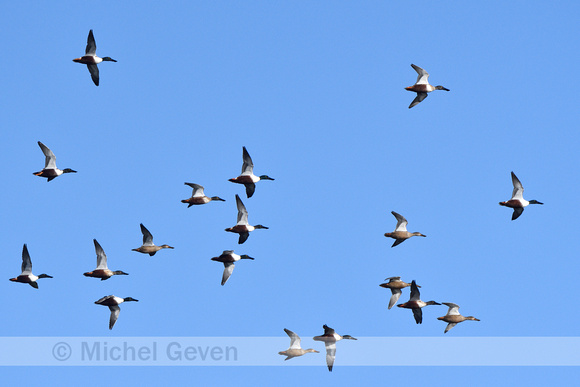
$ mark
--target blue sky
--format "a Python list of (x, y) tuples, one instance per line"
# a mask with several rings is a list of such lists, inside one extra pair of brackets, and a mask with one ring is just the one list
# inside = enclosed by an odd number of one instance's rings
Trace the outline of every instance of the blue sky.
[[(118, 336), (285, 337), (283, 327), (302, 335), (305, 346), (322, 346), (308, 339), (322, 333), (323, 323), (352, 336), (442, 337), (446, 307), (426, 307), (423, 325), (416, 325), (409, 310), (387, 309), (390, 292), (378, 286), (386, 276), (420, 283), (423, 299), (458, 303), (462, 313), (482, 320), (460, 324), (446, 335), (458, 337), (578, 336), (579, 310), (573, 306), (579, 269), (576, 201), (578, 156), (578, 100), (570, 79), (579, 60), (577, 2), (444, 3), (416, 2), (118, 2), (41, 4), (23, 1), (3, 3), (1, 122), (4, 138), (0, 159), (4, 166), (0, 224), (4, 249), (2, 289), (6, 314), (0, 323), (2, 336)], [(124, 384), (197, 382), (216, 385), (276, 383), (304, 380), (314, 383), (409, 382), (408, 374), (395, 367), (340, 367), (340, 353), (357, 342), (339, 343), (334, 372), (329, 374), (319, 353), (320, 367), (286, 367), (280, 355), (280, 367), (111, 367), (102, 369)], [(578, 372), (572, 368), (405, 367), (419, 384), (461, 379), (473, 385), (495, 383), (569, 383)], [(242, 146), (248, 147), (257, 172), (277, 179), (258, 183), (254, 197), (246, 199), (242, 186), (226, 181), (240, 173)], [(81, 367), (39, 368), (26, 369), (27, 378), (76, 385), (90, 370)], [(510, 170), (515, 172), (525, 187), (525, 197), (546, 204), (528, 207), (517, 221), (511, 222), (511, 210), (497, 205), (511, 195)], [(235, 193), (243, 198), (251, 222), (271, 227), (253, 232), (245, 244), (237, 246), (237, 236), (222, 231), (236, 222)], [(403, 90), (417, 79), (411, 62), (429, 71), (431, 84), (447, 86), (451, 92), (436, 91), (414, 109), (407, 109), (415, 94)], [(95, 87), (85, 66), (71, 62), (83, 54), (89, 29), (94, 31), (98, 54), (118, 60), (99, 64), (101, 83)], [(40, 290), (6, 280), (19, 274), (22, 244), (27, 242), (35, 273), (49, 273), (55, 278), (39, 280)], [(78, 170), (48, 183), (30, 173), (40, 170), (45, 160), (36, 142), (41, 140), (55, 152), (58, 167)], [(81, 275), (95, 267), (94, 237), (108, 254), (109, 268), (131, 273), (102, 282)], [(427, 234), (392, 249), (383, 234), (395, 228), (394, 209), (409, 219), (409, 230)], [(92, 303), (107, 293), (141, 300), (124, 306), (114, 330), (107, 330), (108, 310)], [(226, 286), (220, 286), (223, 266), (209, 259), (228, 249), (257, 258), (239, 263)], [(183, 181), (205, 185), (206, 194), (227, 200), (187, 209), (180, 201), (192, 193)], [(176, 246), (151, 257), (130, 251), (141, 244), (140, 222), (152, 232), (155, 243)], [(22, 379), (22, 368), (2, 370), (9, 382)], [(409, 300), (405, 289), (400, 302)]]

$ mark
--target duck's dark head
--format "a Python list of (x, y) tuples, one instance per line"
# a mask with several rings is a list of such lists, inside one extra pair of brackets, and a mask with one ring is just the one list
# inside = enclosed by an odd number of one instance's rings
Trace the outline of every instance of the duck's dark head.
[(109, 57), (103, 57), (102, 60), (105, 61), (117, 62), (117, 61)]
[(357, 339), (349, 335), (343, 335), (342, 338), (343, 339), (357, 340)]
[(64, 170), (63, 168), (63, 173), (76, 173), (78, 172), (69, 168), (65, 168)]
[(440, 85), (436, 86), (435, 87), (436, 90), (441, 90), (450, 91), (450, 90)]
[(532, 200), (528, 202), (530, 203), (528, 204), (538, 204), (542, 205), (545, 204), (536, 200)]
[(253, 227), (256, 229), (268, 229), (270, 228), (262, 225), (257, 225)]
[(271, 181), (276, 180), (266, 175), (262, 175), (258, 177), (261, 179), (259, 180), (273, 180)]
[(253, 260), (255, 259), (247, 255), (241, 255), (240, 258), (243, 259), (248, 259)]
[(426, 305), (441, 305), (441, 304), (434, 301), (430, 301), (426, 302)]
[(121, 271), (113, 271), (113, 274), (116, 275), (129, 275), (128, 273)]
[(40, 279), (41, 278), (53, 278), (52, 276), (45, 274), (41, 274), (37, 277)]
[(131, 297), (128, 297), (124, 298), (124, 300), (125, 302), (132, 301), (138, 302), (140, 300), (135, 299)]
[(215, 196), (210, 198), (212, 199), (210, 200), (217, 201), (225, 201), (225, 200), (219, 197)]

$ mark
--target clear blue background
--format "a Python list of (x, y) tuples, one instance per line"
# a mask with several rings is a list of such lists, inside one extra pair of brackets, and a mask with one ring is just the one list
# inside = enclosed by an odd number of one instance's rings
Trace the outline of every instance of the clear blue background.
[[(324, 348), (309, 338), (322, 333), (322, 323), (353, 336), (443, 336), (445, 307), (426, 307), (422, 326), (414, 323), (410, 310), (386, 309), (391, 292), (378, 286), (386, 276), (420, 283), (422, 299), (458, 303), (462, 313), (482, 319), (457, 325), (449, 336), (578, 336), (579, 309), (575, 306), (578, 257), (578, 97), (575, 87), (579, 47), (578, 2), (309, 2), (152, 2), (2, 2), (1, 61), (2, 190), (0, 195), (3, 265), (0, 289), (3, 295), (2, 336), (283, 336), (286, 327), (302, 336), (304, 347)], [(388, 383), (441, 384), (454, 380), (472, 385), (565, 383), (578, 380), (575, 368), (527, 368), (341, 367), (340, 356), (347, 346), (339, 342), (334, 372), (329, 374), (320, 353), (320, 367), (286, 367), (280, 355), (280, 367), (112, 368), (39, 368), (2, 370), (7, 382), (26, 380), (63, 385), (100, 384), (97, 374), (106, 373), (108, 381), (138, 385), (146, 383), (215, 385)], [(269, 174), (277, 180), (258, 183), (254, 197), (245, 199), (243, 187), (226, 181), (240, 173), (242, 146), (249, 148), (257, 174)], [(93, 29), (99, 54), (119, 61), (100, 65), (101, 86), (95, 87), (86, 68), (70, 61), (83, 54), (89, 29)], [(518, 221), (511, 222), (511, 211), (496, 204), (511, 197), (510, 170), (524, 183), (526, 199), (537, 199), (546, 205), (528, 207)], [(237, 246), (237, 236), (222, 230), (236, 223), (235, 193), (242, 195), (251, 222), (271, 227), (254, 232), (245, 244)], [(451, 92), (436, 91), (412, 110), (407, 109), (415, 95), (402, 89), (417, 80), (411, 62), (428, 70), (432, 84), (446, 86)], [(35, 274), (48, 273), (55, 278), (39, 280), (40, 290), (6, 280), (19, 274), (22, 243), (28, 243)], [(110, 268), (131, 273), (102, 282), (81, 275), (95, 267), (94, 237), (108, 254)], [(49, 183), (31, 174), (44, 166), (39, 140), (55, 151), (58, 167), (78, 170)], [(425, 233), (428, 238), (414, 238), (393, 249), (383, 234), (394, 229), (393, 209), (409, 219), (409, 230)], [(108, 309), (92, 303), (107, 293), (141, 300), (124, 305), (115, 329), (108, 331)], [(257, 258), (239, 263), (226, 286), (220, 286), (223, 266), (209, 259), (228, 249)], [(187, 209), (180, 201), (192, 193), (185, 181), (204, 185), (209, 196), (218, 195), (228, 200)], [(156, 243), (176, 246), (152, 257), (129, 251), (141, 244), (140, 222), (150, 229)], [(385, 348), (385, 356), (396, 357), (396, 348)]]

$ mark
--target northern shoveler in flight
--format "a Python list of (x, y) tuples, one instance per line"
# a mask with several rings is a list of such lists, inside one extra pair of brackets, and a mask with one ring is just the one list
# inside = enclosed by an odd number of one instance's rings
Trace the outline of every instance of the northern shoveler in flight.
[(449, 323), (448, 324), (444, 332), (445, 334), (456, 325), (461, 322), (468, 320), (477, 321), (481, 321), (473, 316), (463, 316), (457, 311), (460, 307), (456, 304), (443, 302), (445, 303), (441, 303), (449, 307), (448, 311), (446, 315), (442, 317), (439, 317), (436, 319), (444, 321)]
[(214, 257), (210, 260), (221, 262), (224, 264), (224, 269), (221, 284), (222, 286), (226, 283), (233, 272), (234, 268), (234, 264), (241, 259), (246, 259), (253, 260), (255, 259), (247, 255), (238, 255), (234, 253), (234, 250), (226, 250), (218, 257)]
[(425, 237), (427, 236), (419, 232), (415, 232), (411, 233), (407, 231), (407, 227), (408, 221), (401, 215), (393, 211), (391, 212), (397, 220), (396, 228), (394, 232), (386, 233), (383, 236), (388, 237), (395, 239), (395, 241), (391, 247), (395, 247), (403, 242), (413, 236), (420, 236)]
[(418, 73), (418, 77), (416, 82), (413, 86), (405, 87), (405, 89), (409, 91), (416, 92), (417, 94), (416, 98), (412, 102), (409, 107), (410, 108), (414, 107), (425, 99), (428, 95), (427, 93), (431, 92), (435, 90), (443, 90), (448, 91), (450, 90), (442, 86), (434, 86), (430, 85), (428, 81), (429, 73), (423, 69), (418, 66), (411, 64), (412, 68)]
[(79, 63), (86, 64), (91, 75), (93, 81), (96, 86), (99, 86), (99, 69), (96, 65), (104, 61), (118, 62), (110, 57), (105, 57), (101, 58), (96, 55), (96, 45), (92, 29), (91, 29), (88, 36), (87, 40), (87, 44), (85, 52), (85, 55), (79, 58), (73, 59), (74, 62)]
[(165, 244), (157, 246), (153, 243), (153, 236), (146, 227), (142, 224), (140, 224), (141, 231), (143, 235), (143, 244), (141, 247), (131, 250), (135, 251), (153, 256), (160, 250), (166, 248), (171, 249), (175, 248)]
[(318, 341), (322, 341), (325, 343), (326, 353), (326, 360), (327, 366), (330, 372), (332, 372), (334, 360), (335, 360), (336, 346), (336, 342), (345, 339), (354, 340), (358, 340), (350, 335), (344, 335), (342, 336), (337, 334), (334, 329), (331, 328), (326, 325), (323, 325), (324, 330), (324, 334), (320, 336), (313, 337), (313, 340)]
[(105, 296), (95, 302), (95, 304), (106, 306), (108, 306), (111, 312), (109, 324), (109, 329), (111, 330), (115, 324), (118, 318), (120, 311), (119, 305), (124, 302), (133, 301), (138, 302), (138, 300), (131, 297), (122, 298), (112, 295), (108, 295), (110, 296)]
[(38, 289), (38, 285), (36, 281), (41, 278), (53, 278), (52, 276), (45, 274), (40, 274), (39, 276), (35, 276), (32, 272), (32, 265), (30, 256), (26, 244), (24, 244), (22, 254), (22, 262), (21, 269), (22, 273), (18, 277), (9, 279), (10, 281), (15, 282), (26, 283), (33, 287), (33, 288)]
[(65, 173), (76, 173), (77, 171), (67, 168), (61, 170), (56, 167), (56, 158), (53, 152), (46, 146), (42, 142), (38, 141), (38, 144), (45, 156), (45, 165), (44, 169), (38, 172), (33, 173), (33, 175), (47, 178), (47, 182), (49, 182), (55, 178)]
[(248, 213), (243, 203), (236, 193), (236, 201), (238, 212), (237, 219), (237, 223), (234, 227), (226, 228), (225, 231), (229, 232), (238, 233), (239, 237), (238, 244), (243, 244), (248, 238), (250, 232), (256, 229), (268, 229), (268, 227), (259, 224), (255, 226), (249, 225), (248, 220)]
[(226, 201), (217, 196), (211, 197), (205, 196), (204, 191), (204, 187), (200, 185), (192, 183), (185, 182), (184, 184), (189, 186), (193, 189), (192, 196), (187, 199), (181, 200), (182, 203), (189, 203), (188, 208), (194, 205), (199, 205), (208, 203), (211, 201)]
[(310, 348), (308, 349), (301, 349), (301, 340), (299, 336), (294, 332), (284, 328), (284, 330), (291, 340), (290, 346), (287, 350), (278, 352), (280, 356), (281, 355), (288, 356), (284, 359), (285, 361), (296, 357), (301, 356), (307, 353), (318, 353), (320, 352)]
[(102, 280), (106, 280), (115, 275), (127, 275), (129, 274), (122, 271), (113, 271), (108, 269), (107, 262), (107, 257), (104, 251), (96, 239), (93, 239), (96, 253), (97, 257), (97, 267), (94, 271), (84, 273), (84, 276), (91, 277), (99, 278)]
[(428, 305), (442, 305), (434, 301), (430, 301), (426, 302), (420, 300), (420, 293), (414, 279), (411, 284), (411, 292), (410, 299), (407, 303), (399, 304), (396, 306), (403, 308), (412, 309), (415, 321), (418, 325), (422, 323), (422, 308)]
[(513, 208), (512, 220), (517, 219), (523, 212), (525, 207), (531, 204), (538, 204), (542, 205), (544, 204), (535, 200), (528, 201), (523, 198), (523, 193), (524, 189), (520, 181), (512, 171), (511, 173), (512, 181), (514, 188), (512, 193), (512, 197), (509, 201), (499, 202), (499, 205), (508, 207)]
[(400, 297), (402, 293), (402, 289), (406, 287), (411, 286), (411, 284), (400, 280), (401, 277), (391, 277), (384, 279), (390, 281), (379, 285), (380, 287), (391, 289), (392, 295), (389, 302), (388, 309), (391, 309), (396, 303)]
[(244, 185), (246, 189), (246, 193), (248, 198), (252, 197), (254, 193), (255, 189), (255, 183), (261, 180), (275, 180), (266, 175), (257, 176), (253, 174), (253, 169), (254, 165), (251, 158), (244, 145), (243, 150), (243, 162), (242, 171), (241, 175), (235, 178), (229, 179), (230, 182), (232, 182)]

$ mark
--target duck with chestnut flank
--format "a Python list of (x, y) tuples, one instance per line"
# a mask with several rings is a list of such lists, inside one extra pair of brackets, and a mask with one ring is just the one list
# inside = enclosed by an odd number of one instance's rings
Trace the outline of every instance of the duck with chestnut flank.
[(38, 290), (37, 280), (43, 278), (53, 278), (52, 276), (45, 274), (41, 274), (37, 276), (32, 273), (32, 265), (30, 256), (26, 244), (24, 244), (22, 254), (22, 262), (21, 269), (22, 273), (17, 277), (8, 279), (13, 282), (27, 283), (34, 288)]
[(443, 90), (448, 91), (450, 90), (442, 86), (434, 86), (430, 85), (428, 81), (429, 73), (423, 69), (413, 64), (410, 65), (413, 67), (418, 74), (417, 82), (412, 86), (404, 88), (409, 91), (416, 92), (417, 94), (416, 98), (412, 102), (409, 107), (410, 108), (414, 107), (425, 99), (428, 95), (427, 93), (431, 92), (435, 90)]
[(107, 257), (104, 251), (96, 239), (93, 239), (96, 253), (97, 257), (97, 267), (94, 271), (84, 273), (84, 276), (98, 278), (102, 280), (106, 280), (115, 275), (127, 275), (129, 274), (122, 271), (113, 271), (108, 269), (107, 262)]
[(499, 205), (508, 207), (513, 209), (512, 220), (516, 220), (523, 212), (525, 207), (531, 204), (538, 204), (542, 205), (544, 204), (536, 200), (532, 200), (528, 201), (523, 198), (523, 193), (524, 189), (520, 181), (517, 177), (512, 171), (511, 173), (512, 181), (514, 188), (512, 193), (512, 197), (509, 201), (499, 202)]
[(96, 65), (104, 61), (118, 62), (110, 57), (105, 57), (101, 58), (96, 55), (96, 45), (92, 30), (90, 30), (87, 40), (87, 44), (85, 52), (85, 55), (79, 58), (73, 59), (73, 61), (77, 63), (86, 64), (89, 71), (92, 79), (95, 85), (99, 87), (99, 69)]
[(49, 148), (39, 141), (37, 142), (45, 156), (45, 165), (44, 169), (38, 172), (33, 173), (34, 175), (42, 177), (47, 178), (47, 183), (59, 176), (65, 173), (76, 173), (77, 171), (67, 168), (61, 170), (56, 167), (56, 158), (53, 152)]
[(111, 312), (109, 324), (109, 329), (111, 330), (115, 324), (118, 318), (120, 311), (119, 305), (124, 302), (134, 301), (137, 302), (139, 301), (131, 297), (122, 298), (112, 295), (108, 295), (110, 296), (105, 296), (95, 302), (95, 304), (106, 306), (108, 306)]
[(255, 189), (255, 183), (261, 180), (275, 180), (266, 175), (257, 176), (253, 174), (253, 169), (254, 165), (251, 158), (244, 145), (243, 150), (243, 163), (241, 175), (235, 178), (229, 179), (230, 182), (232, 182), (245, 185), (246, 190), (247, 198), (251, 198), (254, 193)]
[(399, 304), (396, 306), (403, 308), (412, 309), (415, 321), (418, 325), (422, 323), (422, 308), (428, 305), (442, 305), (434, 301), (430, 301), (426, 302), (420, 300), (420, 293), (414, 279), (411, 284), (411, 292), (410, 299), (407, 303)]
[(224, 269), (221, 284), (222, 286), (226, 283), (233, 272), (235, 264), (238, 260), (245, 259), (253, 260), (255, 259), (247, 255), (238, 255), (234, 253), (234, 250), (226, 250), (218, 257), (214, 257), (210, 260), (221, 262), (224, 264)]
[(326, 358), (327, 366), (330, 372), (332, 372), (334, 360), (335, 360), (336, 346), (336, 342), (345, 339), (354, 340), (358, 340), (350, 335), (344, 335), (342, 336), (337, 334), (334, 329), (331, 328), (326, 325), (323, 325), (324, 330), (324, 334), (320, 336), (313, 337), (313, 340), (318, 341), (322, 341), (325, 343), (326, 353)]
[(248, 238), (250, 232), (256, 229), (268, 229), (268, 227), (261, 225), (251, 226), (248, 222), (248, 213), (243, 203), (236, 193), (236, 202), (238, 211), (237, 220), (237, 224), (234, 226), (224, 230), (228, 232), (238, 233), (239, 237), (238, 244), (243, 244)]

